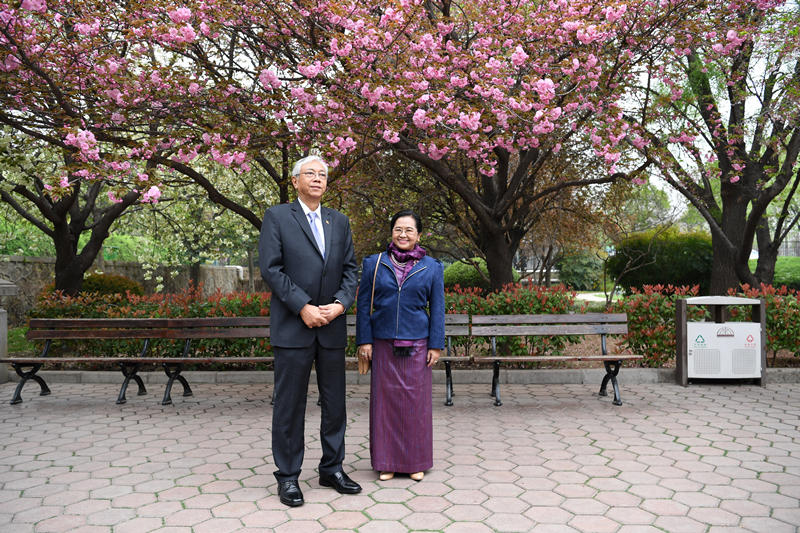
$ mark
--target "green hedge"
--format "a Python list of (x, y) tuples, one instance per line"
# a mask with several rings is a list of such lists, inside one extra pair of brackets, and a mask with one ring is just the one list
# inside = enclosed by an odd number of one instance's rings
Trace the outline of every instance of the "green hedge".
[[(644, 365), (652, 367), (660, 367), (674, 362), (677, 347), (675, 319), (675, 299), (697, 295), (697, 288), (666, 286), (644, 286), (642, 292), (634, 289), (633, 294), (613, 303), (612, 311), (628, 313), (629, 331), (623, 339), (623, 346), (631, 352), (644, 355)], [(800, 293), (785, 287), (778, 288), (762, 285), (759, 289), (745, 286), (739, 291), (729, 290), (729, 295), (765, 300), (766, 320), (766, 349), (774, 355), (781, 349), (791, 350), (795, 356), (800, 355), (798, 344), (800, 337)], [(691, 320), (709, 320), (708, 312), (701, 306), (689, 306), (687, 311)], [(743, 307), (730, 307), (731, 321), (749, 320), (749, 313)]]
[(558, 276), (559, 281), (575, 290), (585, 291), (598, 289), (600, 286), (603, 268), (603, 262), (596, 254), (589, 252), (583, 252), (581, 253), (567, 254), (558, 262), (557, 267), (559, 271)]
[[(644, 355), (643, 364), (649, 367), (660, 367), (675, 360), (677, 346), (675, 316), (675, 300), (697, 295), (697, 287), (675, 287), (671, 285), (646, 286), (640, 291), (635, 288), (631, 289), (633, 293), (612, 303), (612, 312), (628, 314), (628, 334), (623, 337), (622, 346), (632, 353)], [(688, 311), (692, 320), (698, 320), (704, 315), (703, 308), (691, 306)]]
[(701, 232), (681, 233), (674, 230), (669, 230), (660, 233), (654, 232), (639, 233), (623, 241), (608, 260), (606, 265), (607, 271), (613, 280), (621, 275), (620, 284), (628, 294), (634, 288), (640, 289), (647, 285), (699, 286), (699, 294), (708, 294), (713, 258), (711, 236)]
[[(267, 315), (269, 308), (269, 293), (232, 293), (223, 295), (219, 293), (204, 298), (199, 287), (189, 287), (182, 292), (175, 294), (157, 294), (148, 296), (112, 294), (82, 293), (74, 297), (66, 296), (57, 291), (43, 295), (29, 315), (33, 318), (57, 318), (64, 317), (87, 318), (157, 318), (180, 317), (249, 316)], [(193, 342), (194, 355), (219, 357), (232, 356), (272, 356), (269, 339), (201, 339)], [(54, 342), (49, 352), (55, 356), (67, 353), (90, 356), (96, 354), (107, 354), (138, 355), (142, 345), (141, 341), (127, 340), (81, 340)], [(151, 342), (149, 354), (153, 356), (167, 356), (180, 355), (184, 341), (160, 339)]]
[[(98, 295), (88, 294), (71, 297), (54, 294), (44, 297), (31, 313), (31, 317), (169, 317), (256, 316), (268, 314), (270, 294), (266, 293), (236, 293), (203, 297), (199, 289), (190, 288), (179, 294), (145, 296)], [(628, 313), (629, 333), (622, 338), (622, 349), (645, 356), (644, 366), (657, 367), (673, 364), (676, 351), (675, 326), (675, 299), (697, 295), (697, 288), (666, 286), (645, 286), (614, 303), (609, 311)], [(447, 312), (475, 315), (518, 314), (555, 314), (586, 311), (586, 304), (576, 300), (576, 293), (562, 286), (529, 288), (511, 284), (501, 292), (484, 295), (476, 288), (448, 290), (445, 295)], [(798, 355), (798, 340), (800, 336), (800, 293), (791, 289), (763, 286), (759, 288), (744, 287), (736, 294), (751, 298), (764, 298), (766, 303), (767, 349), (773, 351), (788, 349)], [(502, 338), (498, 340), (500, 348), (514, 354), (561, 354), (568, 345), (582, 341), (577, 335), (560, 337)], [(244, 339), (218, 340), (197, 341), (199, 356), (271, 355), (270, 339)], [(137, 354), (142, 343), (133, 341), (71, 341), (54, 344), (51, 352), (55, 356), (68, 352), (87, 355), (102, 354)], [(454, 343), (455, 355), (486, 355), (489, 350), (488, 339), (455, 338)], [(182, 341), (161, 340), (153, 343), (153, 355), (179, 355)], [(690, 319), (699, 320), (707, 313), (701, 306), (689, 306)], [(732, 320), (742, 320), (742, 310), (732, 306)], [(355, 355), (355, 346), (351, 336), (347, 350), (349, 356)]]
[(121, 275), (111, 274), (100, 274), (94, 273), (86, 276), (83, 281), (81, 292), (92, 292), (100, 294), (126, 294), (126, 292), (136, 295), (144, 295), (143, 286), (136, 281)]
[[(444, 284), (446, 289), (451, 289), (456, 287), (469, 288), (477, 288), (486, 291), (490, 290), (489, 274), (486, 262), (483, 258), (473, 258), (472, 261), (476, 263), (483, 275), (480, 274), (473, 264), (459, 261), (448, 265), (444, 270)], [(521, 276), (515, 269), (512, 273), (514, 281), (518, 282)]]
[[(784, 349), (792, 351), (796, 357), (800, 354), (800, 305), (800, 293), (785, 286), (777, 288), (763, 284), (758, 288), (754, 288), (744, 285), (740, 292), (729, 291), (730, 295), (741, 296), (749, 298), (764, 299), (766, 313), (767, 349), (772, 351), (774, 357), (778, 350)], [(743, 309), (732, 308), (732, 319), (735, 320), (746, 315)]]

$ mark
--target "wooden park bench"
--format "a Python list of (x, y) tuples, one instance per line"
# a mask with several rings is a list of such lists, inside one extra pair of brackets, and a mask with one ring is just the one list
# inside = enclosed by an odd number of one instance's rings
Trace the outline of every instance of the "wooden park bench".
[[(617, 377), (623, 361), (638, 360), (642, 359), (642, 355), (608, 354), (607, 347), (607, 334), (627, 334), (627, 315), (623, 313), (619, 314), (593, 313), (578, 313), (574, 314), (504, 315), (473, 315), (470, 333), (473, 342), (479, 338), (489, 338), (491, 345), (491, 356), (472, 357), (471, 361), (478, 363), (493, 363), (493, 372), (491, 394), (495, 399), (494, 405), (500, 406), (499, 371), (502, 362), (522, 363), (561, 362), (568, 361), (602, 361), (606, 371), (601, 384), (599, 395), (605, 397), (608, 383), (612, 384), (614, 395), (613, 405), (622, 405)], [(601, 354), (593, 355), (546, 355), (524, 356), (499, 353), (497, 338), (503, 337), (568, 336), (571, 335), (599, 335), (601, 343)], [(449, 366), (451, 360), (459, 360), (459, 357), (449, 357), (446, 361), (447, 396), (446, 405), (452, 405), (452, 382)]]
[[(44, 364), (68, 363), (114, 364), (119, 366), (124, 377), (116, 404), (126, 404), (126, 392), (131, 379), (138, 384), (138, 395), (147, 394), (144, 384), (138, 373), (142, 365), (160, 364), (168, 377), (162, 405), (171, 404), (171, 388), (176, 379), (183, 387), (183, 396), (191, 396), (192, 392), (187, 380), (180, 374), (185, 364), (237, 363), (252, 364), (272, 361), (273, 357), (213, 357), (191, 356), (193, 341), (203, 339), (269, 338), (269, 316), (252, 317), (164, 318), (75, 318), (31, 319), (27, 335), (28, 340), (44, 340), (45, 344), (41, 355), (37, 357), (16, 357), (0, 359), (0, 363), (10, 363), (20, 378), (10, 404), (22, 403), (21, 392), (25, 384), (31, 380), (37, 382), (41, 389), (40, 395), (50, 395), (50, 390), (42, 377), (36, 374)], [(143, 340), (138, 356), (111, 354), (92, 356), (48, 356), (52, 343), (58, 340)], [(169, 339), (184, 340), (181, 356), (148, 357), (152, 340)]]
[[(237, 357), (207, 357), (191, 355), (193, 341), (205, 339), (269, 338), (269, 316), (259, 317), (164, 318), (144, 318), (81, 319), (75, 318), (31, 319), (27, 339), (45, 341), (43, 352), (39, 357), (15, 357), (0, 359), (0, 363), (10, 363), (21, 378), (11, 400), (12, 404), (20, 403), (23, 386), (31, 379), (39, 384), (42, 396), (50, 394), (50, 389), (38, 372), (45, 364), (75, 363), (114, 364), (119, 366), (124, 378), (117, 399), (118, 404), (126, 404), (126, 391), (132, 379), (138, 386), (138, 395), (147, 394), (144, 384), (138, 373), (142, 365), (161, 365), (168, 379), (161, 405), (172, 404), (171, 389), (175, 380), (182, 384), (184, 396), (192, 396), (191, 388), (181, 373), (185, 365), (222, 364), (252, 364), (272, 362), (275, 358), (263, 356)], [(501, 405), (499, 387), (499, 370), (501, 362), (603, 361), (606, 371), (600, 390), (600, 396), (605, 396), (607, 384), (611, 382), (614, 392), (614, 405), (621, 405), (617, 376), (623, 360), (641, 360), (641, 355), (607, 354), (606, 334), (627, 334), (627, 316), (623, 314), (590, 313), (558, 315), (473, 315), (471, 328), (469, 314), (449, 314), (445, 316), (446, 354), (440, 360), (445, 363), (446, 383), (446, 405), (453, 405), (452, 362), (459, 361), (494, 364), (491, 392), (497, 406)], [(587, 335), (600, 335), (602, 355), (515, 356), (498, 353), (497, 337)], [(139, 340), (143, 341), (138, 355), (48, 356), (53, 340)], [(479, 339), (490, 338), (492, 356), (480, 357), (453, 356), (452, 340), (457, 337), (466, 337), (473, 343)], [(152, 341), (158, 339), (184, 340), (182, 355), (155, 357), (147, 355)], [(347, 315), (347, 336), (355, 336), (355, 315)]]

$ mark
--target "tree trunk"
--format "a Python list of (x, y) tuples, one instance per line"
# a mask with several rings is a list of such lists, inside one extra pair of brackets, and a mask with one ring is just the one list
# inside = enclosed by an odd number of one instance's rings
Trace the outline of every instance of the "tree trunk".
[(710, 285), (710, 293), (713, 295), (726, 295), (729, 288), (736, 288), (739, 284), (739, 279), (734, 268), (735, 260), (734, 255), (730, 253), (726, 243), (720, 244), (718, 238), (712, 235), (713, 261)]
[(500, 291), (505, 284), (513, 283), (513, 260), (516, 250), (516, 246), (513, 246), (502, 238), (496, 238), (485, 241), (486, 246), (481, 249), (485, 250), (487, 267), (490, 278), (490, 286), (492, 291)]
[(74, 254), (65, 258), (63, 254), (59, 254), (57, 250), (55, 269), (55, 289), (62, 291), (65, 295), (74, 296), (81, 290), (82, 286), (84, 271), (83, 267)]
[(759, 256), (757, 262), (756, 270), (754, 274), (760, 283), (771, 285), (774, 281), (775, 267), (778, 255), (779, 248), (772, 240), (769, 226), (767, 220), (762, 220), (756, 232)]
[(91, 238), (82, 248), (80, 253), (77, 253), (78, 236), (68, 229), (57, 228), (53, 238), (56, 251), (55, 276), (55, 289), (60, 290), (66, 295), (74, 296), (80, 292), (85, 272), (91, 267), (101, 250), (103, 241), (108, 235), (104, 234), (99, 238)]
[(713, 261), (709, 292), (713, 295), (725, 295), (729, 289), (738, 287), (741, 281), (736, 269), (737, 256), (743, 245), (743, 236), (746, 224), (747, 208), (747, 200), (739, 190), (739, 187), (723, 184), (722, 191), (722, 210), (720, 227), (725, 237), (712, 232)]

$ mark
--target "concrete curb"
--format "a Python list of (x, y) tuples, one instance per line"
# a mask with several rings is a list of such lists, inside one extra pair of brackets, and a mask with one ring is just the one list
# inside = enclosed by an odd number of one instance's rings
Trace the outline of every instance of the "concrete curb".
[[(501, 369), (499, 376), (501, 384), (587, 384), (598, 385), (605, 374), (604, 369)], [(187, 371), (183, 374), (191, 384), (205, 383), (210, 384), (273, 384), (273, 371)], [(95, 371), (43, 370), (38, 373), (49, 383), (104, 384), (121, 384), (122, 378), (120, 371)], [(624, 385), (634, 384), (675, 383), (675, 369), (622, 368), (619, 375), (620, 383)], [(492, 371), (488, 369), (473, 370), (467, 369), (453, 369), (453, 384), (491, 384)], [(767, 371), (767, 383), (800, 383), (800, 368), (774, 368)], [(145, 384), (166, 384), (167, 378), (162, 371), (139, 372)], [(370, 375), (360, 375), (355, 371), (348, 371), (346, 375), (347, 384), (369, 384)], [(434, 384), (445, 384), (445, 374), (443, 369), (436, 369), (433, 374)], [(9, 376), (9, 381), (18, 382), (20, 378), (14, 374)], [(315, 383), (315, 375), (312, 371), (311, 381)]]

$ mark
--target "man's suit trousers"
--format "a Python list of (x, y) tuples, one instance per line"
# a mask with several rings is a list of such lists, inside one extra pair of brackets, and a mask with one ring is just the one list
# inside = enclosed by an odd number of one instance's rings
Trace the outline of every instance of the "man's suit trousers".
[(305, 348), (289, 348), (273, 347), (275, 355), (274, 366), (274, 400), (272, 424), (272, 448), (274, 461), (277, 468), (275, 476), (279, 482), (298, 479), (304, 458), (304, 431), (308, 386), (312, 364), (315, 365), (322, 410), (321, 415), (320, 435), (322, 456), (319, 466), (319, 474), (330, 474), (341, 470), (344, 457), (344, 440), (346, 424), (345, 388), (345, 349), (326, 349), (315, 341), (313, 345)]

